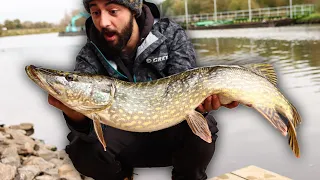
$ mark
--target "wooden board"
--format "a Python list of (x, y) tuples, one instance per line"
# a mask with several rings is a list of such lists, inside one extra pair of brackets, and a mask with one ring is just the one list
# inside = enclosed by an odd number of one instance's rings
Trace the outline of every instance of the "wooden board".
[(222, 175), (209, 179), (210, 180), (246, 180), (243, 178), (230, 173), (227, 173)]
[(292, 179), (285, 177), (273, 172), (260, 168), (256, 166), (251, 165), (228, 173), (209, 179), (210, 180), (292, 180)]

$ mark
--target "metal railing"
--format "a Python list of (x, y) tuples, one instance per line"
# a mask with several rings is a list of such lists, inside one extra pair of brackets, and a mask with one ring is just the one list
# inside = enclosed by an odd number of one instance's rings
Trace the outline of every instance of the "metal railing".
[[(257, 20), (261, 20), (276, 17), (281, 18), (289, 18), (290, 16), (290, 6), (280, 6), (278, 7), (263, 8), (253, 9), (251, 11), (251, 16), (253, 21)], [(236, 11), (227, 11), (217, 12), (217, 20), (230, 20), (249, 19), (249, 10), (238, 10)], [(315, 12), (315, 5), (313, 4), (304, 4), (300, 5), (293, 5), (292, 8), (293, 18), (303, 15), (307, 15), (311, 14)], [(210, 21), (214, 21), (215, 20), (214, 11), (213, 13), (197, 14), (189, 14), (188, 17), (188, 22)], [(179, 22), (181, 23), (186, 22), (186, 16), (184, 15), (180, 15), (178, 16), (171, 16), (171, 17), (174, 21)]]

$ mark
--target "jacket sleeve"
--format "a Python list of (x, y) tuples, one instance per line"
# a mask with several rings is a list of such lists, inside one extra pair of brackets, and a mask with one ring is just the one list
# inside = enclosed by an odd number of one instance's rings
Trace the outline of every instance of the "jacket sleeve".
[(169, 46), (169, 51), (167, 63), (166, 67), (166, 71), (167, 75), (171, 75), (173, 74), (182, 72), (196, 67), (196, 53), (194, 48), (185, 31), (185, 30), (178, 25), (176, 25), (176, 30), (174, 30), (173, 39), (170, 45)]
[[(88, 141), (93, 140), (90, 134), (92, 134), (93, 124), (92, 120), (87, 117), (86, 116), (86, 120), (80, 123), (72, 121), (65, 113), (63, 113), (63, 117), (65, 118), (67, 126), (71, 131), (73, 133), (83, 139)], [(91, 57), (90, 56), (94, 54), (88, 46), (88, 44), (86, 44), (80, 51), (76, 58), (76, 62), (75, 66), (74, 71), (87, 73), (96, 74), (97, 72), (96, 68), (90, 63), (89, 62)]]
[(90, 46), (88, 42), (80, 51), (76, 58), (75, 71), (86, 73), (97, 74), (98, 72), (97, 67), (94, 66), (95, 63), (90, 63), (95, 55)]

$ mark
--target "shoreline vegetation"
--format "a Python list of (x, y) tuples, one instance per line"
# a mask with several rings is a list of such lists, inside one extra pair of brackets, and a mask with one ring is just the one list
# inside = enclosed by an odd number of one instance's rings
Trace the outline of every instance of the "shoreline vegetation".
[[(212, 0), (206, 0), (196, 1), (188, 0), (188, 11), (189, 15), (195, 15), (190, 17), (190, 22), (188, 22), (188, 28), (193, 29), (219, 29), (240, 28), (263, 27), (286, 26), (301, 24), (320, 24), (320, 0), (295, 0), (293, 3), (293, 11), (292, 17), (288, 15), (289, 11), (289, 4), (288, 0), (251, 0), (252, 19), (249, 22), (248, 11), (248, 5), (247, 1), (235, 0), (216, 1), (216, 6)], [(0, 23), (0, 37), (26, 35), (33, 34), (54, 33), (58, 33), (63, 36), (68, 36), (83, 35), (83, 32), (78, 34), (78, 31), (83, 30), (87, 16), (83, 8), (66, 12), (63, 18), (62, 17), (58, 23), (51, 23), (44, 21), (34, 22), (29, 20), (25, 21), (21, 21), (20, 19), (7, 19), (2, 23)], [(186, 22), (178, 16), (185, 17), (185, 0), (165, 0), (162, 4), (156, 3), (156, 5), (161, 11), (162, 17), (172, 17), (173, 20), (177, 19), (177, 22), (186, 30)], [(214, 11), (217, 11), (221, 17), (216, 21), (208, 18), (213, 12), (213, 7), (217, 7)], [(231, 18), (228, 13), (235, 13), (235, 17), (231, 14)], [(201, 15), (208, 15), (203, 19)], [(259, 16), (257, 15), (257, 11), (259, 11)], [(71, 33), (68, 29), (72, 29)]]
[[(251, 22), (247, 18), (232, 20), (226, 20), (219, 22), (210, 21), (194, 22), (190, 22), (189, 25), (189, 29), (191, 30), (212, 29), (229, 29), (246, 28), (267, 27), (289, 26), (300, 25), (305, 25), (320, 24), (320, 13), (314, 13), (307, 16), (303, 16), (291, 18), (287, 18), (278, 16), (266, 18), (267, 19), (259, 18), (253, 18)], [(185, 29), (186, 29), (186, 24), (184, 23), (180, 23), (181, 26)]]
[(320, 11), (319, 13), (315, 13), (310, 15), (309, 16), (300, 18), (296, 20), (296, 24), (309, 24), (320, 23)]
[(11, 29), (3, 31), (0, 30), (0, 37), (15, 36), (23, 35), (40, 34), (53, 33), (57, 33), (63, 30), (60, 28), (33, 28), (31, 29)]
[[(42, 28), (22, 29), (13, 29), (5, 30), (5, 31), (0, 29), (0, 38), (3, 37), (11, 36), (28, 35), (37, 34), (56, 33), (62, 32), (64, 31), (63, 28), (54, 27), (52, 28)], [(296, 25), (301, 25), (316, 24), (320, 24), (320, 13), (315, 13), (308, 16), (296, 19), (289, 25), (285, 25), (285, 26)], [(239, 25), (243, 24), (242, 28), (249, 27), (251, 27), (250, 26), (240, 22), (235, 24)], [(212, 29), (214, 29), (218, 27), (216, 27), (212, 27)], [(205, 29), (211, 29), (210, 27), (209, 27)], [(225, 28), (221, 26), (221, 29)], [(239, 27), (235, 27), (233, 28), (237, 28)]]

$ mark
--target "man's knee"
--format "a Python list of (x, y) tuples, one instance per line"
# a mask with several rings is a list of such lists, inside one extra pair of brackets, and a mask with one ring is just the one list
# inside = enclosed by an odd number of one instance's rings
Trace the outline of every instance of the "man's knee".
[(98, 143), (89, 143), (82, 140), (79, 138), (75, 140), (70, 144), (66, 147), (66, 151), (73, 164), (77, 171), (86, 176), (94, 178), (96, 180), (104, 179), (117, 180), (124, 179), (124, 177), (128, 177), (130, 173), (128, 169), (123, 169), (120, 162), (115, 160), (114, 156), (109, 150), (105, 151), (101, 150), (101, 144), (97, 142)]
[[(197, 136), (188, 129), (184, 136), (186, 136), (182, 142), (183, 146), (176, 151), (173, 156), (173, 164), (174, 168), (172, 174), (173, 180), (203, 180), (207, 178), (206, 171), (207, 167), (211, 160), (215, 151), (215, 145), (217, 137), (216, 133), (218, 132), (217, 123), (212, 115), (210, 113), (204, 117), (208, 120), (208, 125), (212, 135), (212, 142), (208, 143), (203, 140)], [(190, 127), (185, 127), (188, 128)]]
[(180, 172), (176, 171), (176, 169), (173, 169), (172, 172), (172, 180), (206, 180), (208, 178), (206, 174), (205, 169), (197, 169), (196, 171), (193, 169), (188, 170), (190, 171)]

